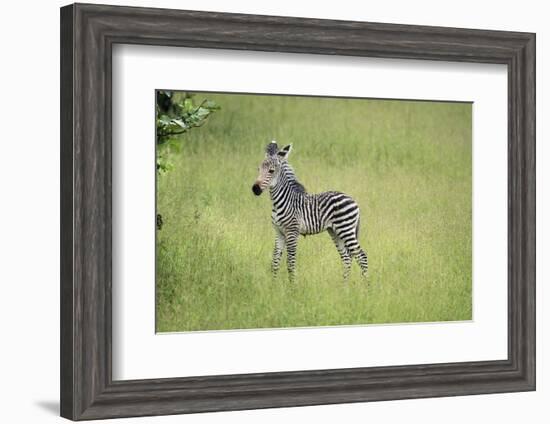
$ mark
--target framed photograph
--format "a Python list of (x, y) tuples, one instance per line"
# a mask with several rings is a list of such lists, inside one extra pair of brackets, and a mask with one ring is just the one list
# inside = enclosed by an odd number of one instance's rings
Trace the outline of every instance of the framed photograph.
[(527, 33), (80, 4), (61, 8), (61, 416), (76, 420), (236, 410), (535, 390), (535, 34)]

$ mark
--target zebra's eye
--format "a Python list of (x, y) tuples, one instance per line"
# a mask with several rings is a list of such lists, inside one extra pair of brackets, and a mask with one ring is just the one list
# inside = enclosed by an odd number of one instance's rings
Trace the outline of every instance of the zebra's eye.
[(276, 171), (273, 169), (269, 169), (269, 171), (267, 171), (271, 174), (272, 174)]

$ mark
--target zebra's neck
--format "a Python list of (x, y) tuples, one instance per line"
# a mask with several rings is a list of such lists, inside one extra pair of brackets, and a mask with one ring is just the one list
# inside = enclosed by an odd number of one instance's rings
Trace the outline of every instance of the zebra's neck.
[(293, 169), (289, 164), (285, 162), (281, 166), (281, 170), (276, 184), (270, 188), (270, 192), (272, 200), (275, 205), (277, 204), (277, 200), (281, 198), (284, 193), (286, 198), (289, 194), (294, 198), (301, 197), (306, 195), (306, 188), (298, 181)]

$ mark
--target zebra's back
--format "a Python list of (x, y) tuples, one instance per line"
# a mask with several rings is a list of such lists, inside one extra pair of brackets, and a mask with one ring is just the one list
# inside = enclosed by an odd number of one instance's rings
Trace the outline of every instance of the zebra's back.
[(305, 198), (304, 204), (300, 211), (300, 233), (305, 235), (308, 234), (316, 234), (329, 229), (339, 229), (347, 231), (348, 227), (355, 229), (359, 219), (359, 209), (357, 203), (349, 196), (343, 193), (335, 191), (331, 191), (309, 195)]

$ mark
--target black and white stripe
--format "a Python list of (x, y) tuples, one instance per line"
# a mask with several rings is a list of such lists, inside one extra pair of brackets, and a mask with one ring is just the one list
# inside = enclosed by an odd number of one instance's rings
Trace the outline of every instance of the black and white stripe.
[(275, 150), (276, 144), (272, 143), (268, 147), (266, 157), (260, 169), (260, 175), (253, 189), (254, 193), (259, 195), (269, 185), (272, 204), (272, 222), (275, 230), (276, 236), (272, 265), (273, 274), (276, 275), (279, 269), (283, 250), (287, 250), (287, 265), (290, 279), (294, 281), (296, 270), (296, 249), (299, 236), (316, 234), (327, 231), (330, 235), (340, 255), (344, 268), (344, 279), (348, 280), (352, 258), (356, 258), (361, 268), (362, 274), (366, 276), (368, 265), (367, 256), (358, 242), (360, 213), (357, 203), (349, 196), (343, 193), (332, 191), (315, 194), (309, 194), (298, 181), (292, 168), (286, 160), (291, 149), (290, 145), (280, 150)]

